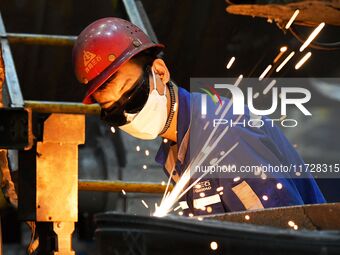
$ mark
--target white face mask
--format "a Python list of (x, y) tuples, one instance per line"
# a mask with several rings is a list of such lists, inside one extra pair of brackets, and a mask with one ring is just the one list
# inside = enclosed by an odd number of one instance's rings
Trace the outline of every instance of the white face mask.
[(132, 121), (129, 123), (124, 125), (119, 127), (119, 128), (133, 136), (140, 139), (149, 140), (155, 139), (165, 126), (167, 118), (167, 107), (166, 86), (164, 89), (164, 95), (160, 95), (157, 90), (156, 82), (156, 78), (153, 69), (151, 68), (153, 79), (153, 85), (154, 87), (150, 94), (146, 103), (140, 112), (136, 114), (127, 114), (127, 119)]

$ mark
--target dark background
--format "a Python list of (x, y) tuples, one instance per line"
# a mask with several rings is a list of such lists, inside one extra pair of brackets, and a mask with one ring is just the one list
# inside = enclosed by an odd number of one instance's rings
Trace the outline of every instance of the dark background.
[[(225, 11), (227, 4), (222, 0), (209, 1), (203, 0), (174, 0), (170, 1), (164, 0), (155, 1), (149, 0), (142, 0), (143, 4), (160, 42), (166, 45), (164, 58), (170, 69), (172, 77), (181, 86), (189, 88), (189, 77), (237, 77), (240, 73), (246, 77), (259, 76), (262, 72), (273, 60), (281, 46), (287, 45), (292, 49), (296, 49), (301, 45), (290, 33), (286, 34), (273, 23), (268, 23), (265, 19), (231, 15)], [(35, 0), (1, 0), (0, 6), (7, 32), (72, 35), (78, 35), (84, 27), (95, 20), (103, 17), (114, 16), (127, 18), (122, 2), (105, 0), (98, 1), (82, 0), (65, 0), (57, 1)], [(30, 45), (12, 45), (17, 70), (23, 94), (25, 99), (65, 101), (80, 101), (85, 89), (75, 79), (72, 68), (71, 57), (71, 47), (34, 46)], [(328, 51), (312, 50), (313, 56), (300, 71), (295, 71), (292, 63), (286, 66), (283, 71), (278, 74), (282, 77), (338, 77), (340, 73), (339, 67), (340, 51)], [(331, 42), (340, 40), (340, 28), (332, 27), (327, 25), (318, 38), (321, 41)], [(295, 27), (302, 37), (306, 38), (313, 28)], [(236, 60), (232, 68), (228, 71), (225, 66), (231, 56), (235, 56)], [(323, 100), (319, 102), (312, 98), (316, 104), (324, 104)]]

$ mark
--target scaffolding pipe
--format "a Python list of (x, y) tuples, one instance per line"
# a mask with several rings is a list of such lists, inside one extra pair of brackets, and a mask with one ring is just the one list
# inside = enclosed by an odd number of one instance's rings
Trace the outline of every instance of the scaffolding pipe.
[(40, 45), (59, 46), (73, 46), (74, 43), (77, 37), (77, 36), (52, 35), (41, 34), (37, 34), (15, 33), (1, 33), (0, 36), (1, 39), (7, 39), (9, 43), (26, 44)]
[[(166, 185), (161, 184), (157, 183), (146, 183), (128, 182), (118, 181), (98, 180), (78, 180), (78, 189), (81, 191), (91, 191), (114, 192), (122, 192), (123, 189), (125, 192), (142, 193), (164, 193), (166, 189)], [(171, 184), (167, 190), (171, 191), (173, 187)]]
[(99, 115), (100, 113), (100, 106), (97, 104), (86, 105), (81, 103), (65, 102), (42, 101), (35, 101), (25, 100), (24, 103), (24, 107), (32, 109), (32, 111), (42, 113), (59, 113), (76, 114), (80, 114)]

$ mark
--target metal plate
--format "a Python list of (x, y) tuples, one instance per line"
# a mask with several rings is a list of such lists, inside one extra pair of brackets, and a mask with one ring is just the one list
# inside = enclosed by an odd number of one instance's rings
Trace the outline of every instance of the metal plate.
[(207, 216), (204, 218), (222, 221), (249, 223), (257, 225), (268, 226), (283, 228), (293, 228), (291, 221), (298, 226), (298, 229), (323, 230), (340, 230), (340, 203), (329, 203), (327, 204), (321, 204), (297, 206), (293, 206), (250, 211), (228, 213), (219, 215)]
[[(109, 212), (96, 215), (95, 219), (97, 224), (97, 228), (95, 234), (95, 238), (98, 249), (98, 254), (153, 254), (157, 255), (174, 254), (179, 255), (196, 254), (218, 254), (239, 255), (243, 254), (262, 255), (289, 255), (313, 254), (317, 255), (324, 254), (340, 254), (340, 238), (339, 231), (319, 231), (283, 229), (249, 224), (207, 219), (206, 217), (203, 221), (194, 218), (178, 217), (170, 216), (161, 218), (146, 216), (121, 214)], [(217, 249), (213, 250), (210, 248), (213, 241), (217, 243)]]
[(44, 128), (43, 142), (37, 142), (37, 168), (36, 179), (37, 183), (36, 200), (36, 217), (37, 221), (77, 221), (78, 209), (78, 144), (84, 143), (84, 115), (53, 114), (45, 121)]
[(37, 221), (77, 221), (77, 202), (78, 180), (77, 169), (78, 165), (77, 148), (74, 144), (44, 143), (39, 142), (37, 145), (37, 197)]

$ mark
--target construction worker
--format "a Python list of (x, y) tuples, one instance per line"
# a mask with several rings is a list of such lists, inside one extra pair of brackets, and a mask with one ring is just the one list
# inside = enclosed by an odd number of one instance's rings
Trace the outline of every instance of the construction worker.
[[(87, 104), (98, 103), (101, 107), (101, 119), (112, 126), (117, 127), (135, 137), (142, 139), (153, 139), (160, 136), (169, 141), (162, 143), (156, 156), (156, 161), (163, 165), (166, 173), (176, 183), (192, 162), (192, 155), (196, 156), (208, 138), (202, 130), (201, 136), (194, 140), (189, 139), (192, 128), (205, 125), (200, 118), (193, 117), (196, 110), (191, 103), (196, 102), (200, 105), (201, 98), (198, 94), (190, 93), (184, 89), (175, 85), (170, 79), (170, 73), (164, 61), (156, 56), (164, 46), (151, 41), (147, 35), (136, 26), (128, 21), (117, 18), (104, 18), (94, 22), (84, 29), (78, 37), (73, 50), (73, 59), (76, 76), (80, 83), (88, 87), (83, 103)], [(185, 214), (201, 215), (206, 214), (284, 206), (318, 203), (323, 203), (325, 200), (314, 179), (310, 177), (294, 179), (286, 175), (275, 174), (264, 178), (215, 178), (208, 175), (203, 178), (182, 197), (181, 205)], [(240, 141), (234, 149), (220, 164), (249, 165), (271, 164), (294, 165), (303, 165), (303, 161), (279, 129), (265, 125), (257, 129), (239, 126), (233, 127), (211, 153), (219, 153), (232, 147), (235, 142)], [(213, 112), (208, 111), (207, 118), (212, 118)], [(243, 118), (250, 118), (248, 109)], [(198, 179), (193, 176), (190, 184)], [(222, 132), (223, 128), (219, 128), (216, 132)], [(190, 146), (190, 140), (194, 143), (194, 147)], [(197, 149), (190, 153), (190, 148)], [(211, 124), (208, 130), (212, 132)], [(205, 159), (206, 164), (210, 163)]]

